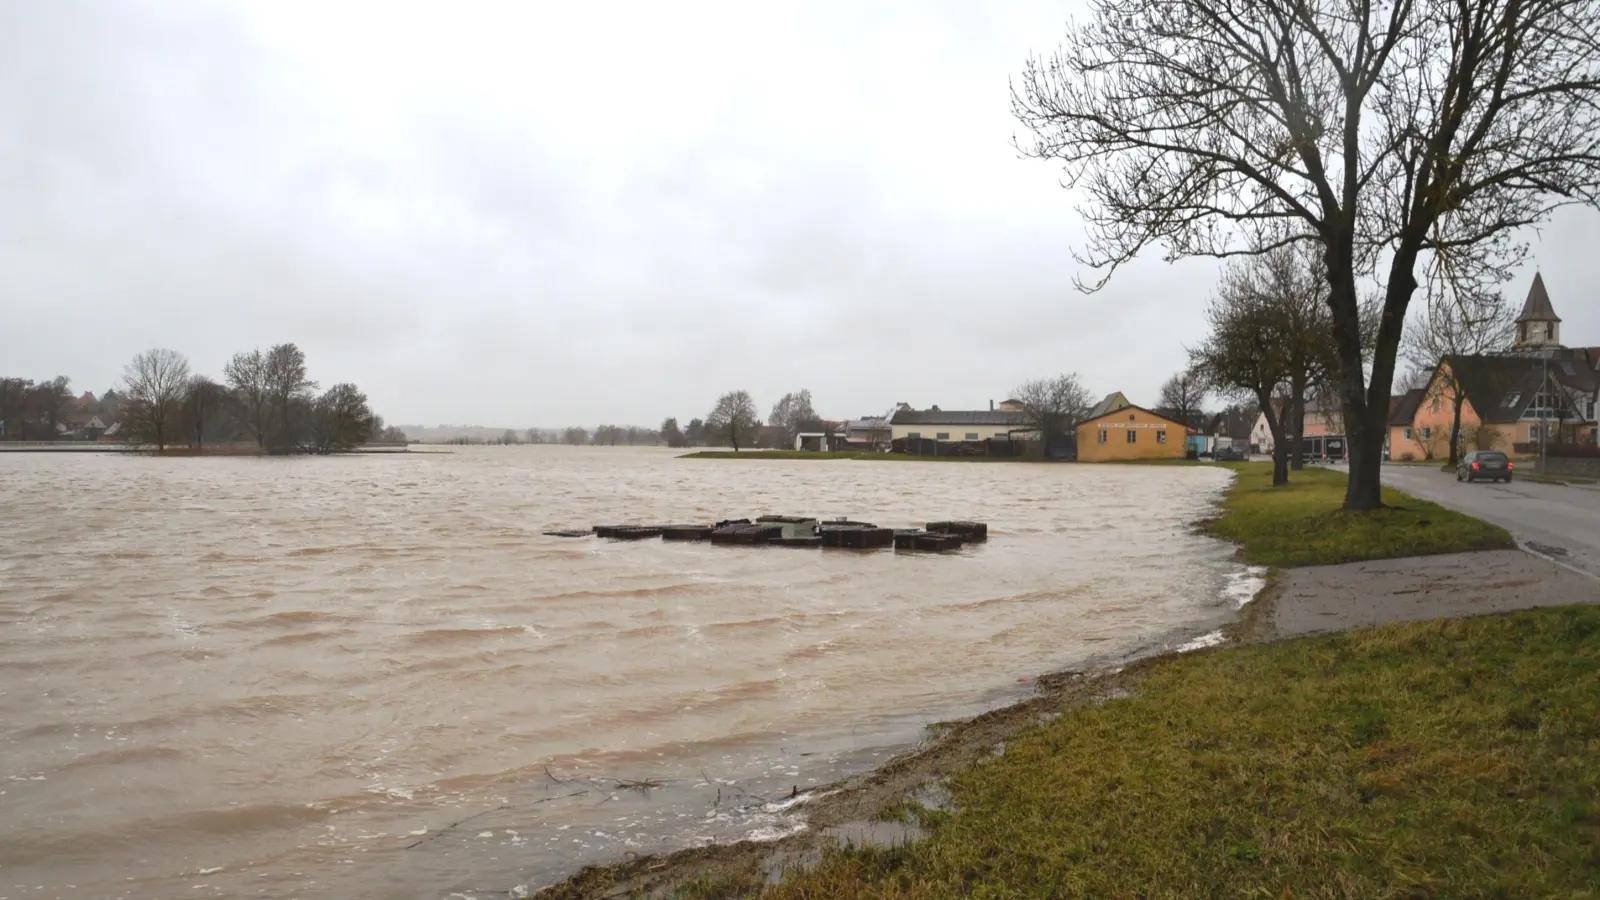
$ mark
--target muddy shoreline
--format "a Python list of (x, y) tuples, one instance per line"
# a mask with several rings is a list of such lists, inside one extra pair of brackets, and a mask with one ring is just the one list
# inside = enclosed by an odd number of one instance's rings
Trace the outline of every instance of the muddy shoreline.
[[(1221, 630), (1221, 639), (1196, 650), (1137, 651), (1120, 660), (1085, 669), (1069, 669), (1038, 676), (1032, 697), (961, 720), (940, 724), (936, 732), (915, 747), (870, 770), (834, 783), (796, 792), (787, 802), (803, 816), (805, 828), (778, 840), (723, 843), (584, 868), (563, 881), (513, 896), (553, 900), (588, 900), (596, 898), (667, 897), (677, 887), (708, 877), (738, 884), (777, 880), (787, 868), (810, 865), (819, 859), (826, 846), (846, 838), (874, 840), (881, 812), (907, 802), (918, 802), (939, 794), (944, 777), (993, 753), (1018, 733), (1071, 707), (1127, 694), (1153, 668), (1184, 653), (1228, 648), (1271, 638), (1273, 609), (1282, 591), (1282, 580), (1276, 572), (1268, 572), (1264, 584)], [(896, 840), (898, 828), (886, 828), (887, 840)]]

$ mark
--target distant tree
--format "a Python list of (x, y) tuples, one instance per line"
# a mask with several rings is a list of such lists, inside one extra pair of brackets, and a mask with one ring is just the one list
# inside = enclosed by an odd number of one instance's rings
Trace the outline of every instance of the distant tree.
[[(372, 437), (375, 418), (369, 406), (367, 395), (352, 384), (339, 382), (309, 403), (309, 410), (305, 411), (305, 449), (312, 453), (326, 454), (351, 450), (369, 441)], [(291, 404), (307, 403), (302, 394), (293, 394)]]
[(377, 432), (375, 439), (379, 441), (390, 443), (408, 443), (408, 437), (405, 431), (396, 426), (389, 425)]
[(514, 445), (522, 443), (520, 437), (516, 431), (512, 429), (506, 429), (503, 433), (499, 442), (504, 445)]
[(565, 429), (563, 436), (564, 443), (572, 445), (582, 445), (587, 443), (589, 437), (588, 430), (579, 426), (573, 426)]
[(265, 354), (259, 349), (237, 353), (224, 367), (224, 377), (232, 392), (246, 430), (261, 449), (265, 449), (270, 435), (272, 419), (272, 402)]
[(685, 428), (684, 433), (685, 442), (687, 446), (700, 446), (706, 439), (704, 421), (698, 418), (692, 418)]
[(0, 378), (0, 434), (7, 440), (26, 440), (28, 435), (27, 418), (27, 399), (34, 383), (29, 379), (10, 377)]
[(274, 441), (279, 449), (290, 449), (299, 441), (300, 416), (295, 413), (300, 410), (315, 411), (315, 404), (310, 401), (317, 384), (309, 379), (305, 354), (293, 342), (275, 345), (267, 354), (265, 360), (265, 378), (272, 408)]
[(685, 437), (680, 429), (676, 418), (669, 417), (663, 421), (660, 431), (663, 439), (668, 447), (680, 448), (686, 445)]
[(1207, 390), (1202, 379), (1191, 369), (1186, 369), (1175, 374), (1163, 384), (1159, 397), (1159, 406), (1162, 412), (1188, 425), (1194, 417), (1202, 412)]
[(190, 378), (185, 388), (181, 417), (186, 431), (192, 438), (192, 445), (198, 450), (202, 449), (208, 426), (214, 427), (217, 420), (222, 416), (224, 406), (228, 401), (229, 394), (224, 386), (203, 375), (197, 375)]
[(706, 421), (704, 429), (719, 438), (726, 439), (737, 453), (742, 439), (747, 446), (759, 428), (760, 418), (754, 402), (747, 391), (737, 390), (722, 394)]
[(783, 429), (787, 446), (792, 446), (796, 436), (807, 423), (815, 422), (818, 417), (812, 405), (812, 399), (809, 390), (803, 389), (797, 392), (784, 394), (771, 409), (767, 425)]
[(124, 378), (127, 397), (124, 421), (131, 439), (156, 445), (158, 450), (164, 450), (177, 431), (179, 416), (189, 384), (189, 364), (184, 356), (172, 350), (157, 348), (139, 354), (127, 365)]
[(1088, 390), (1082, 384), (1074, 372), (1050, 378), (1032, 380), (1019, 385), (1013, 392), (1013, 398), (1022, 403), (1024, 414), (1031, 427), (1039, 433), (1043, 452), (1047, 458), (1051, 456), (1051, 451), (1093, 406)]
[(70, 379), (65, 376), (59, 376), (38, 383), (29, 391), (28, 402), (32, 416), (39, 426), (46, 440), (56, 440), (62, 423), (75, 398), (70, 389)]
[(1405, 332), (1401, 346), (1402, 359), (1416, 372), (1426, 372), (1422, 386), (1430, 390), (1429, 399), (1437, 395), (1452, 406), (1452, 421), (1448, 442), (1448, 463), (1453, 466), (1458, 462), (1462, 440), (1461, 420), (1467, 394), (1451, 366), (1441, 364), (1453, 357), (1477, 355), (1501, 351), (1510, 346), (1515, 329), (1515, 313), (1500, 292), (1476, 289), (1470, 285), (1437, 278), (1428, 284), (1427, 302), (1421, 320)]

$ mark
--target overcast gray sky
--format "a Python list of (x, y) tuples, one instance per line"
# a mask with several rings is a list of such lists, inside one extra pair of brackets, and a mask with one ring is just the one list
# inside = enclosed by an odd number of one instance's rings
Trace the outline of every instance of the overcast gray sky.
[[(764, 411), (782, 392), (809, 386), (822, 415), (840, 417), (879, 413), (895, 403), (981, 408), (1027, 378), (1076, 370), (1096, 394), (1118, 389), (1147, 405), (1199, 335), (1214, 263), (1163, 264), (1153, 252), (1092, 297), (1075, 293), (1070, 250), (1081, 230), (1052, 166), (1015, 157), (1006, 83), (1030, 53), (1052, 49), (1075, 3), (859, 2), (756, 3), (186, 2), (179, 0), (12, 0), (0, 3), (0, 374), (37, 378), (68, 374), (78, 391), (111, 387), (134, 352), (160, 345), (188, 353), (197, 370), (216, 376), (235, 350), (297, 341), (320, 382), (356, 381), (390, 422), (504, 426), (639, 423), (705, 415), (721, 390), (748, 388)], [(1600, 344), (1598, 217), (1574, 212), (1546, 228), (1535, 247), (1569, 344)], [(1508, 288), (1520, 303), (1532, 269)]]

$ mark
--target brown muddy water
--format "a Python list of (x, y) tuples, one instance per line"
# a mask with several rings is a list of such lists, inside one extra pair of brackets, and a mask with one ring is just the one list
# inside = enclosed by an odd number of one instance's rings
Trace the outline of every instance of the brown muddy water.
[[(0, 455), (0, 897), (503, 897), (562, 877), (582, 865), (721, 839), (779, 836), (797, 827), (781, 797), (868, 767), (915, 742), (928, 724), (1023, 697), (1035, 674), (1185, 642), (1226, 622), (1250, 587), (1229, 546), (1190, 534), (1186, 523), (1208, 514), (1229, 476), (1214, 468), (865, 462), (695, 461), (653, 449), (524, 447), (318, 459), (161, 459), (92, 454)], [(768, 513), (848, 516), (895, 527), (957, 517), (989, 521), (991, 541), (950, 555), (553, 539), (540, 531), (618, 522), (690, 522)]]

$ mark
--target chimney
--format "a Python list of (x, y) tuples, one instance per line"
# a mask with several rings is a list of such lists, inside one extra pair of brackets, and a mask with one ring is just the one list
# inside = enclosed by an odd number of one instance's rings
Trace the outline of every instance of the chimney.
[(995, 407), (994, 402), (991, 398), (989, 404), (989, 410), (994, 412)]

